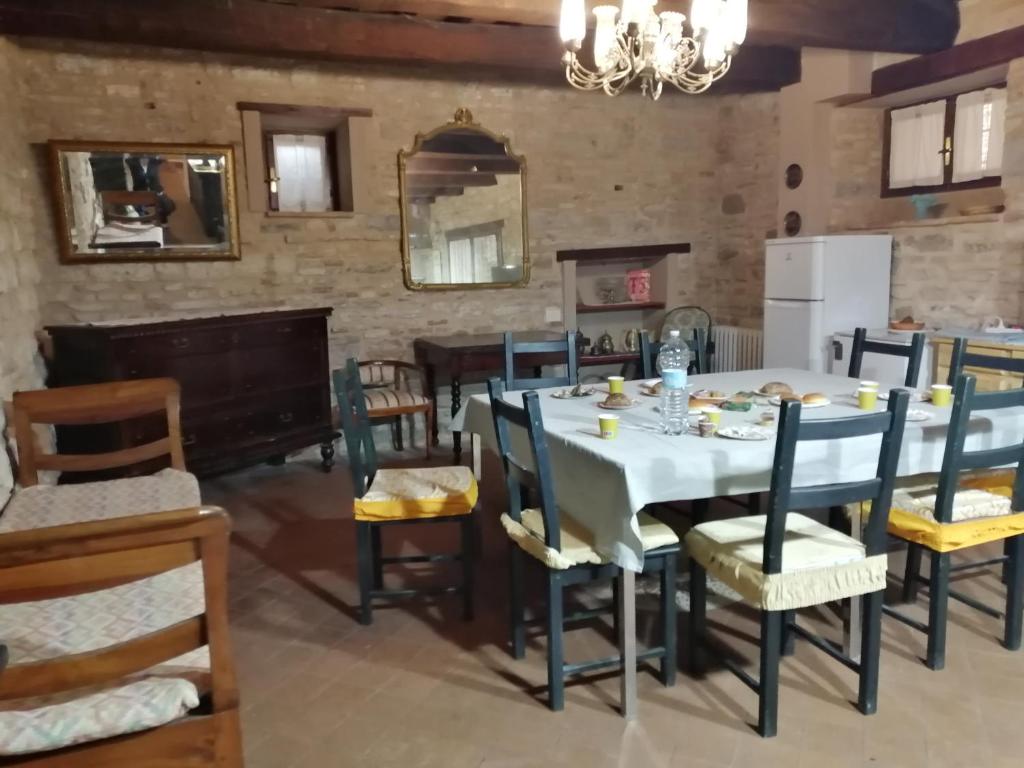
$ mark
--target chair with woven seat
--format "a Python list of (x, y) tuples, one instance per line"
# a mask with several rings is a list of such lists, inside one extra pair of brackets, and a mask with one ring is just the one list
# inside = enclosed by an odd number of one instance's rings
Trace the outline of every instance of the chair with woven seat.
[[(710, 373), (709, 344), (706, 328), (694, 328), (692, 338), (687, 341), (692, 355), (687, 372), (692, 375), (700, 375)], [(655, 342), (651, 340), (647, 330), (641, 330), (640, 337), (641, 372), (643, 378), (648, 380), (658, 377), (656, 364), (658, 355), (664, 342)]]
[[(568, 331), (563, 339), (543, 341), (515, 341), (512, 332), (505, 332), (503, 337), (504, 353), (504, 387), (509, 390), (521, 390), (563, 386), (574, 386), (578, 383), (579, 368), (578, 363), (577, 334), (573, 331)], [(565, 376), (542, 377), (538, 371), (534, 378), (517, 378), (517, 368), (522, 368), (523, 362), (517, 358), (541, 355), (564, 354)]]
[[(592, 532), (557, 508), (547, 445), (537, 392), (522, 393), (522, 408), (504, 401), (501, 381), (494, 377), (488, 383), (498, 451), (505, 472), (509, 509), (500, 519), (511, 541), (510, 569), (511, 647), (515, 659), (525, 656), (525, 627), (523, 587), (525, 556), (544, 567), (547, 582), (548, 680), (550, 709), (557, 711), (564, 709), (564, 686), (566, 677), (621, 664), (619, 656), (571, 664), (564, 664), (563, 637), (565, 623), (580, 618), (592, 618), (593, 612), (567, 617), (564, 613), (564, 587), (610, 579), (617, 594), (620, 569), (595, 548)], [(674, 685), (677, 660), (675, 586), (679, 541), (672, 529), (642, 511), (637, 518), (644, 549), (644, 573), (660, 573), (660, 597), (661, 645), (638, 654), (638, 659), (660, 658), (660, 679), (665, 686)], [(530, 449), (520, 451), (512, 435), (512, 428), (524, 433)], [(540, 507), (526, 508), (526, 493), (536, 494)]]
[[(457, 592), (462, 594), (464, 619), (473, 617), (474, 513), (478, 496), (477, 482), (470, 468), (462, 466), (407, 468), (379, 468), (358, 364), (355, 359), (348, 359), (346, 368), (333, 371), (333, 379), (348, 455), (348, 461), (353, 484), (360, 597), (360, 622), (369, 625), (372, 621), (372, 604), (374, 600), (444, 592)], [(382, 530), (388, 526), (429, 523), (452, 523), (460, 525), (460, 551), (456, 554), (429, 554), (383, 557)], [(387, 564), (459, 561), (463, 569), (459, 585), (424, 589), (385, 589), (383, 583), (383, 566)]]
[[(701, 523), (690, 530), (684, 539), (690, 556), (690, 646), (695, 672), (700, 670), (705, 631), (707, 576), (708, 572), (740, 594), (745, 602), (761, 611), (760, 676), (757, 681), (726, 657), (725, 664), (759, 695), (757, 732), (764, 737), (775, 736), (777, 727), (780, 655), (791, 653), (793, 632), (859, 673), (858, 707), (865, 715), (876, 711), (882, 601), (886, 583), (886, 525), (910, 393), (892, 390), (888, 411), (850, 418), (801, 421), (801, 403), (788, 401), (782, 404), (767, 514)], [(881, 447), (874, 477), (861, 481), (793, 487), (793, 475), (798, 442), (831, 441), (881, 434)], [(795, 622), (795, 610), (864, 595), (861, 662), (844, 656), (830, 641), (815, 636)], [(862, 542), (797, 512), (865, 500), (874, 502)]]
[(855, 328), (848, 374), (850, 378), (861, 378), (864, 353), (877, 354), (907, 358), (907, 369), (904, 381), (904, 386), (912, 388), (917, 387), (919, 378), (926, 340), (925, 334), (920, 332), (912, 334), (910, 345), (900, 343), (876, 341), (867, 339), (867, 330), (863, 328)]
[[(433, 428), (433, 402), (426, 394), (425, 372), (420, 367), (403, 361), (393, 360), (360, 361), (359, 368), (368, 412), (371, 422), (380, 419), (392, 419), (392, 439), (394, 448), (399, 451), (403, 450), (403, 438), (402, 417), (423, 414), (425, 421), (425, 457), (430, 459)], [(419, 392), (415, 392), (411, 385), (413, 377), (419, 381)]]
[[(948, 601), (951, 597), (994, 617), (1004, 616), (1004, 646), (1013, 651), (1021, 648), (1022, 606), (1024, 602), (1024, 510), (1024, 477), (1024, 440), (1002, 447), (966, 451), (968, 424), (973, 414), (983, 413), (989, 419), (998, 418), (998, 410), (1024, 407), (1024, 387), (1000, 392), (976, 392), (976, 378), (962, 373), (957, 381), (942, 468), (935, 486), (896, 490), (888, 527), (890, 534), (909, 542), (904, 598), (915, 599), (922, 549), (930, 554), (929, 613), (927, 625), (911, 619), (894, 608), (886, 607), (886, 613), (927, 635), (926, 665), (936, 670), (944, 668)], [(1007, 588), (1005, 609), (1002, 613), (950, 588), (951, 574), (1004, 562)], [(996, 541), (1005, 541), (1003, 557), (951, 565), (951, 553)], [(1011, 476), (1004, 472), (979, 474), (980, 470), (1016, 464)]]

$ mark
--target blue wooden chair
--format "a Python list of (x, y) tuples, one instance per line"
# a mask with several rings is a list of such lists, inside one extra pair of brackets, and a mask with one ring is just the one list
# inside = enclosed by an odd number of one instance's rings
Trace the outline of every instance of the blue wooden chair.
[(918, 384), (926, 339), (925, 333), (914, 333), (909, 345), (896, 343), (867, 340), (866, 336), (867, 332), (864, 327), (855, 329), (848, 373), (849, 378), (860, 378), (864, 354), (869, 353), (908, 358), (907, 369), (904, 383), (906, 387), (915, 388)]
[[(888, 528), (890, 534), (909, 542), (908, 565), (905, 575), (904, 599), (915, 599), (922, 549), (930, 554), (929, 615), (927, 625), (911, 619), (894, 608), (886, 607), (886, 613), (927, 635), (926, 665), (936, 670), (944, 668), (948, 603), (950, 597), (997, 618), (1004, 617), (1004, 646), (1011, 650), (1021, 649), (1022, 607), (1024, 600), (1024, 440), (1003, 447), (965, 451), (968, 424), (973, 413), (984, 413), (989, 419), (999, 419), (998, 410), (1024, 407), (1024, 388), (998, 392), (978, 393), (974, 376), (961, 374), (957, 380), (942, 468), (936, 487), (898, 490), (894, 494)], [(951, 574), (995, 564), (1005, 564), (1007, 589), (1004, 613), (950, 588)], [(995, 541), (1005, 541), (1003, 557), (951, 565), (951, 553)], [(979, 470), (1016, 464), (1014, 471), (979, 475)]]
[(955, 387), (960, 376), (968, 366), (974, 369), (979, 369), (1013, 373), (1019, 375), (1024, 385), (1024, 359), (1002, 357), (971, 352), (967, 350), (969, 342), (966, 338), (956, 338), (954, 342), (952, 349), (947, 382), (949, 386)]
[[(503, 384), (494, 377), (488, 382), (498, 450), (505, 472), (509, 509), (500, 519), (512, 543), (510, 556), (511, 610), (511, 649), (515, 659), (525, 656), (524, 567), (526, 560), (542, 565), (547, 576), (548, 678), (550, 709), (557, 711), (564, 709), (564, 684), (567, 677), (621, 664), (619, 656), (570, 664), (564, 663), (563, 636), (565, 623), (595, 616), (593, 611), (565, 617), (563, 605), (563, 589), (567, 586), (612, 579), (616, 590), (620, 569), (595, 549), (591, 532), (558, 509), (554, 500), (554, 484), (537, 392), (522, 393), (522, 408), (503, 401)], [(637, 655), (639, 659), (660, 658), (660, 679), (665, 686), (674, 685), (677, 661), (675, 583), (680, 540), (670, 528), (643, 512), (637, 515), (644, 547), (644, 573), (660, 573), (660, 614), (663, 643)], [(525, 431), (529, 446), (528, 455), (513, 446), (512, 428)], [(526, 495), (531, 492), (539, 498), (540, 508), (526, 508)]]
[[(700, 671), (706, 630), (706, 576), (709, 571), (761, 611), (760, 676), (757, 681), (728, 658), (721, 660), (759, 695), (758, 733), (765, 738), (776, 734), (780, 656), (791, 654), (793, 632), (860, 674), (858, 706), (865, 715), (877, 709), (877, 697), (882, 601), (886, 583), (886, 526), (910, 394), (893, 389), (886, 412), (848, 418), (801, 421), (801, 403), (788, 401), (782, 404), (767, 514), (708, 522), (695, 526), (685, 537), (691, 568), (689, 640), (694, 671)], [(794, 488), (792, 484), (797, 443), (841, 439), (882, 434), (876, 477), (862, 481)], [(861, 595), (865, 596), (861, 662), (847, 658), (834, 644), (807, 631), (795, 622), (795, 610)], [(797, 512), (857, 502), (873, 502), (863, 543)]]
[[(387, 599), (424, 594), (457, 592), (462, 594), (464, 619), (469, 620), (473, 618), (474, 512), (478, 496), (477, 484), (471, 469), (463, 466), (408, 468), (379, 468), (357, 360), (349, 358), (345, 368), (333, 371), (333, 381), (346, 443), (353, 486), (360, 596), (360, 622), (367, 625), (372, 622), (372, 601), (381, 598)], [(389, 526), (430, 523), (457, 523), (461, 530), (461, 546), (459, 554), (432, 554), (386, 557), (382, 555), (382, 530)], [(459, 585), (426, 589), (385, 589), (383, 585), (383, 566), (387, 564), (461, 561), (462, 579)]]
[[(575, 331), (568, 331), (564, 339), (541, 341), (515, 341), (511, 332), (504, 332), (504, 387), (508, 390), (522, 390), (564, 386), (575, 386), (578, 381), (578, 359), (576, 335)], [(518, 378), (516, 374), (517, 365), (522, 368), (522, 363), (517, 363), (517, 357), (542, 354), (549, 355), (557, 353), (565, 353), (566, 376), (541, 377), (538, 369), (536, 378)]]
[[(688, 341), (691, 353), (691, 360), (687, 373), (694, 375), (710, 373), (709, 347), (708, 343), (707, 330), (703, 328), (693, 328), (693, 338)], [(658, 377), (656, 362), (663, 343), (652, 341), (647, 331), (643, 329), (640, 333), (641, 361), (641, 371), (643, 379), (652, 379)]]

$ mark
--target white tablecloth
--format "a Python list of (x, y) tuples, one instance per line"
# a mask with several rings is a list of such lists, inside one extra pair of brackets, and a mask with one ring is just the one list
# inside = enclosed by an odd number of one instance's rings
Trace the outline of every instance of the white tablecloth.
[[(746, 442), (692, 435), (670, 436), (657, 432), (659, 399), (639, 395), (639, 382), (626, 382), (626, 391), (641, 402), (637, 408), (620, 412), (620, 431), (616, 440), (601, 440), (598, 429), (599, 402), (605, 395), (601, 392), (585, 399), (561, 400), (550, 397), (552, 390), (541, 390), (540, 399), (556, 487), (556, 499), (560, 507), (594, 532), (599, 548), (625, 569), (641, 570), (642, 552), (635, 514), (651, 503), (768, 491), (776, 441)], [(804, 419), (831, 418), (859, 415), (854, 396), (857, 380), (796, 370), (780, 369), (692, 376), (694, 386), (732, 392), (757, 390), (767, 381), (785, 381), (798, 393), (821, 392), (833, 399), (833, 405), (804, 410)], [(862, 479), (875, 475), (880, 437), (868, 437), (818, 443), (802, 443), (798, 449), (794, 485), (806, 485)], [(898, 472), (901, 477), (940, 470), (951, 409), (918, 402), (910, 407), (930, 413), (929, 422), (907, 423)], [(1019, 439), (1024, 427), (1024, 408), (1000, 412), (997, 421), (980, 414), (971, 420), (967, 450), (1002, 446)], [(485, 446), (495, 450), (493, 423), (487, 395), (472, 396), (452, 424), (452, 429), (480, 434)], [(751, 412), (722, 412), (722, 425), (753, 423), (767, 406), (755, 406)], [(525, 435), (514, 435), (514, 446), (527, 457)], [(521, 406), (522, 392), (507, 392), (504, 399)]]

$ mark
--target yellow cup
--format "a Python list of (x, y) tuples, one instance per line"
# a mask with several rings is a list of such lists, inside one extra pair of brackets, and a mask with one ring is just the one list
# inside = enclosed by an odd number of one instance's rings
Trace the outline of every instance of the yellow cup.
[(857, 390), (858, 402), (858, 407), (863, 410), (873, 410), (877, 407), (878, 393), (877, 389), (866, 387), (862, 387)]
[(619, 422), (619, 417), (615, 415), (599, 415), (599, 423), (600, 435), (602, 439), (611, 440), (617, 437)]
[(933, 384), (931, 388), (931, 401), (933, 405), (941, 407), (950, 405), (951, 402), (952, 386), (943, 384)]
[(623, 393), (624, 376), (609, 376), (607, 379), (609, 387), (609, 393), (614, 394)]
[(865, 380), (859, 382), (859, 387), (865, 389), (872, 389), (878, 392), (879, 388), (879, 383), (876, 381), (869, 381)]
[(720, 425), (722, 410), (717, 407), (711, 406), (702, 408), (701, 411), (702, 416), (706, 417), (708, 420), (716, 425)]

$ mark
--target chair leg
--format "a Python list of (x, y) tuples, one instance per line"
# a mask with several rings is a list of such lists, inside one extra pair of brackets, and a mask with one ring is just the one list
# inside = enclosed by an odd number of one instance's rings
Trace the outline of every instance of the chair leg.
[(699, 499), (691, 501), (691, 522), (694, 527), (703, 523), (707, 518), (710, 503), (708, 499)]
[(373, 570), (373, 585), (374, 589), (383, 589), (383, 573), (382, 550), (382, 531), (381, 526), (371, 524), (370, 529)]
[(904, 603), (911, 603), (916, 601), (918, 590), (918, 578), (920, 571), (922, 552), (922, 546), (908, 541), (908, 546), (902, 593), (902, 599)]
[(661, 660), (660, 679), (664, 686), (671, 687), (676, 683), (677, 655), (677, 619), (676, 592), (677, 554), (672, 553), (664, 555), (664, 564), (660, 573), (661, 609), (664, 654)]
[(621, 579), (618, 573), (612, 579), (612, 622), (613, 634), (616, 639), (620, 636), (620, 610), (619, 612), (620, 601)]
[(747, 510), (749, 515), (756, 515), (760, 514), (761, 506), (761, 493), (750, 493), (747, 498)]
[(357, 562), (360, 597), (360, 609), (359, 620), (361, 624), (368, 625), (372, 623), (371, 593), (373, 583), (374, 563), (372, 541), (372, 524), (366, 522), (356, 521), (357, 543)]
[(757, 731), (763, 737), (774, 737), (777, 732), (779, 685), (779, 671), (781, 640), (781, 631), (783, 612), (777, 611), (761, 611), (760, 670), (758, 726)]
[(706, 630), (706, 591), (707, 581), (706, 572), (691, 556), (689, 560), (689, 571), (690, 575), (689, 592), (688, 642), (689, 662), (689, 668), (692, 674), (699, 675), (704, 672), (704, 638)]
[(849, 525), (843, 506), (834, 506), (829, 508), (828, 519), (828, 523), (829, 527), (840, 532), (849, 533)]
[(944, 668), (949, 595), (950, 554), (931, 551), (930, 556), (931, 560), (928, 635), (926, 665), (933, 670), (940, 670)]
[(795, 622), (796, 614), (796, 610), (788, 610), (783, 612), (781, 632), (780, 653), (784, 657), (793, 655), (795, 651), (795, 633), (790, 630), (790, 625)]
[(424, 412), (425, 420), (425, 456), (428, 461), (431, 457), (432, 440), (433, 428), (433, 411), (432, 407), (428, 407)]
[(524, 562), (522, 550), (515, 543), (510, 543), (511, 548), (510, 557), (510, 624), (511, 650), (513, 658), (522, 659), (525, 655), (525, 638), (524, 589)]
[(858, 706), (861, 712), (866, 715), (874, 714), (877, 710), (878, 683), (880, 660), (880, 643), (882, 608), (884, 591), (877, 591), (864, 596), (863, 601), (862, 637), (861, 646), (861, 660), (860, 664)]
[(564, 653), (563, 642), (564, 620), (562, 579), (559, 571), (548, 569), (548, 654), (547, 663), (549, 694), (549, 708), (554, 711), (564, 710)]
[(404, 450), (403, 439), (403, 433), (401, 417), (400, 415), (394, 417), (392, 429), (393, 439), (393, 444), (396, 451), (400, 451)]
[(471, 513), (464, 517), (460, 523), (461, 535), (462, 590), (463, 598), (463, 617), (467, 622), (474, 619), (474, 584), (476, 540), (475, 521), (475, 514)]
[(1010, 575), (1013, 540), (1012, 538), (1004, 539), (1004, 556), (1008, 559), (1002, 564), (1001, 573), (1001, 580), (1003, 584), (1009, 585), (1010, 581)]
[(1006, 552), (1009, 558), (1006, 569), (1007, 587), (1005, 630), (1004, 645), (1009, 650), (1020, 650), (1022, 641), (1022, 611), (1024, 611), (1024, 535), (1018, 535), (1007, 540)]

